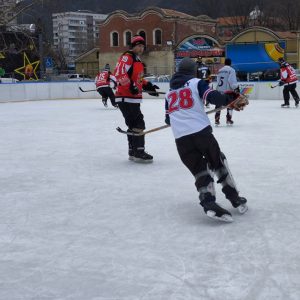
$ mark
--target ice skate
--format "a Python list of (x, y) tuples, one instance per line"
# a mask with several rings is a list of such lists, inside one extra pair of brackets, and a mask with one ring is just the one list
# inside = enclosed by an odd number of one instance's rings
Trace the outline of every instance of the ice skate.
[(133, 157), (133, 161), (139, 163), (152, 163), (153, 161), (153, 156), (149, 154), (143, 150), (140, 150), (136, 151)]
[(289, 108), (289, 104), (288, 104), (285, 103), (280, 106), (283, 108)]
[(299, 104), (299, 99), (296, 99), (295, 102), (295, 107), (298, 108)]
[(109, 106), (107, 104), (107, 99), (102, 99), (102, 102), (104, 106), (105, 107)]
[(247, 203), (247, 199), (243, 197), (239, 197), (239, 195), (236, 199), (232, 200), (230, 200), (231, 203), (234, 208), (237, 208), (240, 214), (244, 214), (248, 209), (248, 207), (246, 203)]
[(130, 161), (134, 161), (134, 152), (131, 148), (129, 151), (128, 149), (128, 158)]
[(200, 203), (202, 207), (203, 205), (204, 211), (208, 217), (213, 219), (225, 222), (233, 222), (233, 219), (231, 213), (217, 204), (215, 201), (208, 201), (210, 202)]
[(235, 123), (232, 121), (232, 117), (229, 115), (227, 115), (226, 120), (226, 124), (228, 125), (232, 125)]
[(220, 125), (220, 117), (216, 117), (215, 120), (215, 125), (218, 126)]

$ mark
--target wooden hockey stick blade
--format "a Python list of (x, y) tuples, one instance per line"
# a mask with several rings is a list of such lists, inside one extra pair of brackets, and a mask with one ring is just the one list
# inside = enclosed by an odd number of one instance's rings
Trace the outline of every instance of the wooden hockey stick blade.
[(96, 89), (90, 90), (83, 90), (80, 86), (79, 88), (81, 92), (92, 92), (96, 91)]

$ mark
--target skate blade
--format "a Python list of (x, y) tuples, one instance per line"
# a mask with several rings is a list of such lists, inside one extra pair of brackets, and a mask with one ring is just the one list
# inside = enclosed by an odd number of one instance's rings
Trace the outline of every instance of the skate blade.
[(134, 161), (134, 157), (133, 156), (129, 156), (128, 159), (128, 160), (133, 161)]
[(244, 214), (248, 209), (248, 208), (247, 204), (243, 204), (239, 206), (237, 207), (239, 208), (237, 208), (240, 214)]
[(152, 163), (154, 161), (152, 160), (144, 160), (139, 158), (135, 158), (134, 156), (133, 160), (134, 162), (144, 164)]
[(214, 211), (207, 211), (206, 214), (209, 218), (216, 220), (230, 223), (234, 221), (233, 220), (232, 216), (225, 214), (223, 216), (219, 217), (217, 217)]

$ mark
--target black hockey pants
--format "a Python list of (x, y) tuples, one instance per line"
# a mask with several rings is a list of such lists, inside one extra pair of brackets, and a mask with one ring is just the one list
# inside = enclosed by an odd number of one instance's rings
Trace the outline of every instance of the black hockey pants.
[[(195, 185), (201, 196), (201, 190), (207, 191), (207, 186), (213, 186), (213, 181), (214, 181), (212, 172), (217, 174), (218, 183), (221, 183), (223, 186), (222, 190), (228, 200), (234, 199), (238, 196), (238, 192), (235, 187), (229, 185), (224, 181), (227, 176), (229, 171), (224, 164), (225, 157), (221, 152), (217, 141), (213, 135), (211, 127), (209, 126), (199, 132), (185, 136), (175, 140), (180, 158), (185, 165), (195, 177)], [(206, 200), (215, 200), (215, 195), (214, 191), (210, 191), (210, 199)]]
[(114, 107), (116, 104), (115, 100), (115, 96), (111, 87), (105, 86), (107, 87), (101, 87), (97, 89), (98, 93), (102, 96), (102, 100), (107, 100), (109, 98), (111, 102), (111, 103)]
[[(145, 126), (144, 117), (140, 109), (140, 104), (136, 103), (118, 102), (119, 109), (120, 109), (122, 113), (129, 131), (141, 131), (145, 129)], [(138, 150), (144, 150), (145, 143), (145, 139), (144, 135), (142, 136), (133, 136), (127, 135), (129, 151), (133, 150), (135, 152)]]
[(296, 83), (292, 83), (294, 84), (285, 85), (283, 90), (284, 104), (289, 105), (290, 96), (290, 92), (291, 93), (296, 103), (296, 100), (300, 101), (299, 100), (299, 96), (296, 90)]

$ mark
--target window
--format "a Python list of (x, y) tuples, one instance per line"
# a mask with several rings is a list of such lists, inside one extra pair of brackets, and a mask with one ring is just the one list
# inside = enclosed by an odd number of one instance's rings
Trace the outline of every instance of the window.
[(144, 30), (141, 30), (137, 33), (144, 38), (144, 39), (146, 43), (146, 34)]
[(130, 31), (126, 31), (124, 34), (124, 46), (129, 46), (131, 43), (132, 33)]
[(118, 32), (112, 32), (111, 35), (111, 46), (115, 47), (119, 46), (119, 36)]
[(154, 45), (162, 45), (162, 31), (160, 29), (156, 29), (155, 31), (154, 29)]

